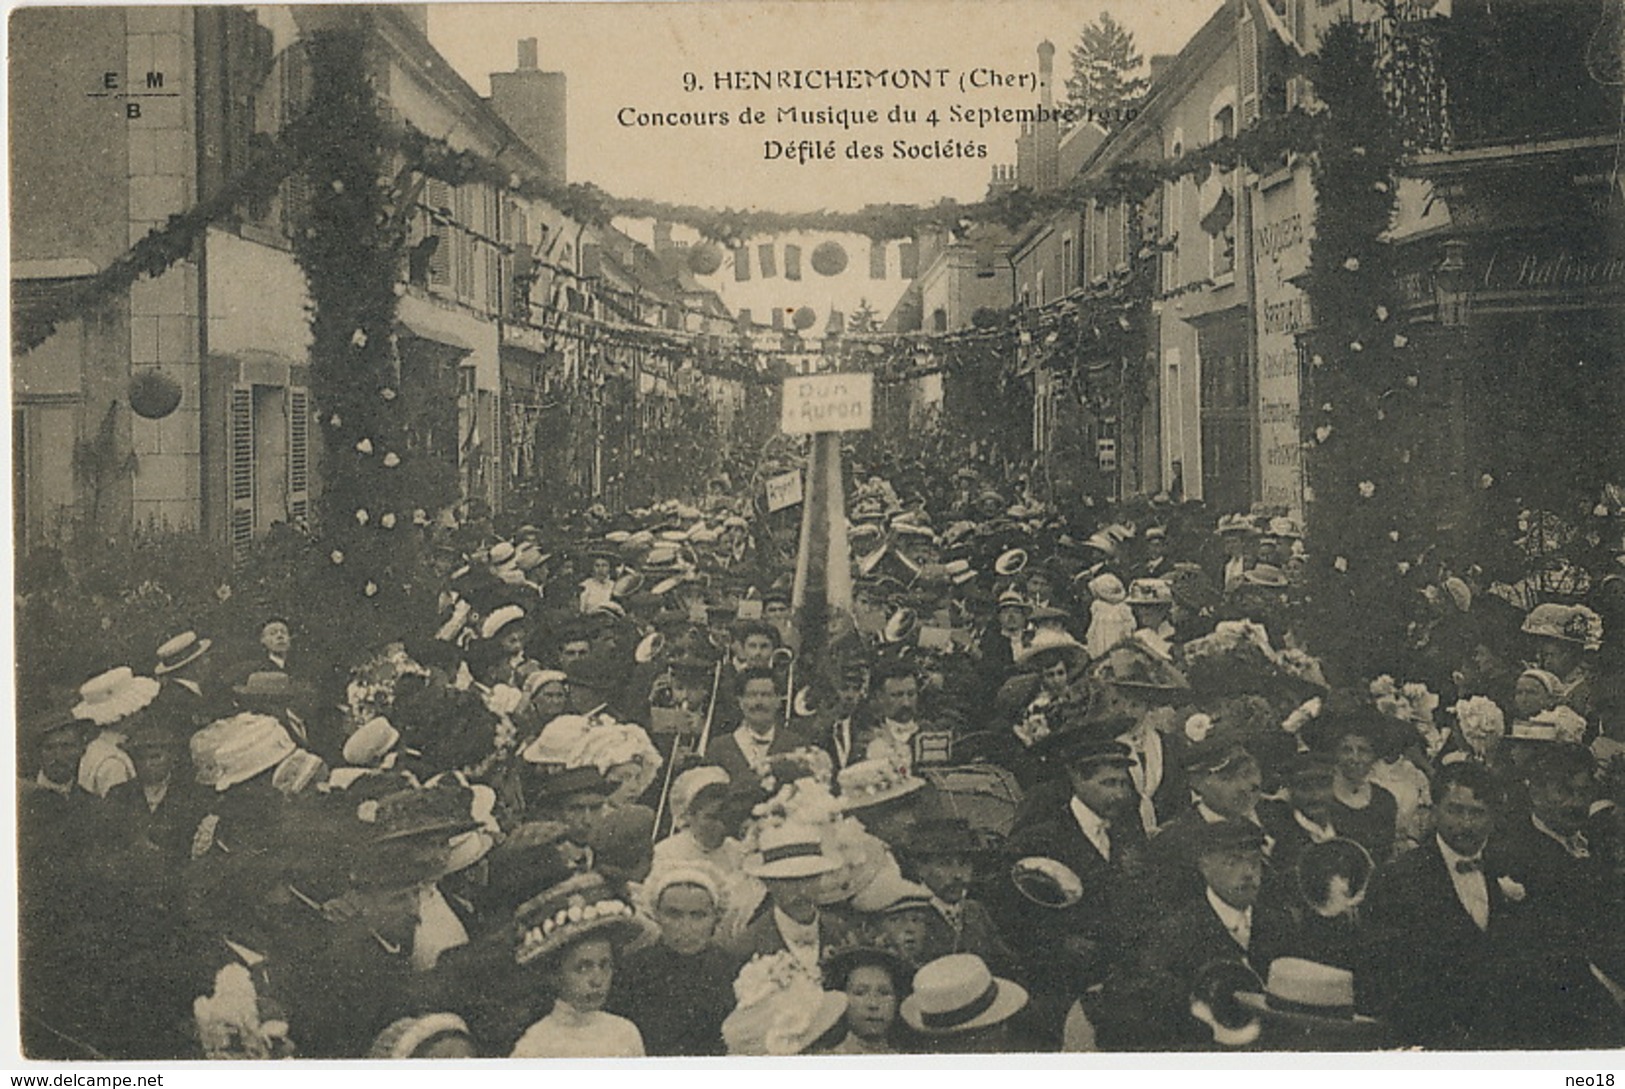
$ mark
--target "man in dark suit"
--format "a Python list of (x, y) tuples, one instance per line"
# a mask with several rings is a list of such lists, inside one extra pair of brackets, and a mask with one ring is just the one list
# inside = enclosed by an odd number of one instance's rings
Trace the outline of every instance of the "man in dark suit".
[(1505, 796), (1487, 771), (1478, 764), (1460, 763), (1443, 767), (1434, 786), (1436, 833), (1432, 840), (1392, 861), (1375, 874), (1364, 907), (1368, 961), (1355, 965), (1356, 994), (1359, 1005), (1389, 1020), (1403, 1042), (1453, 1049), (1502, 1046), (1499, 1033), (1516, 1021), (1519, 999), (1512, 956), (1520, 906), (1510, 898), (1524, 894), (1489, 871), (1495, 868), (1485, 851)]
[(1178, 843), (1170, 859), (1197, 872), (1202, 886), (1202, 895), (1167, 906), (1139, 944), (1135, 963), (1120, 965), (1109, 984), (1098, 1014), (1103, 1047), (1170, 1049), (1210, 1042), (1212, 1033), (1190, 1013), (1190, 999), (1202, 970), (1213, 963), (1241, 958), (1262, 978), (1276, 955), (1291, 946), (1293, 923), (1287, 914), (1258, 901), (1264, 873), (1263, 834), (1254, 824), (1226, 819), (1215, 823), (1195, 822), (1177, 830)]
[(1016, 654), (1025, 646), (1031, 606), (1019, 591), (1012, 589), (1002, 593), (997, 600), (994, 625), (984, 632), (977, 646), (979, 664), (978, 697), (983, 710), (991, 713), (998, 690), (1014, 674)]
[(741, 717), (736, 727), (713, 737), (706, 749), (703, 763), (722, 767), (735, 784), (756, 782), (767, 771), (768, 757), (810, 745), (810, 741), (799, 732), (783, 724), (783, 697), (780, 680), (768, 667), (752, 666), (739, 673), (736, 694)]
[(1053, 735), (1035, 747), (1052, 771), (1064, 776), (1070, 790), (1047, 807), (1030, 812), (1012, 832), (1008, 845), (1012, 860), (1035, 856), (1055, 860), (1077, 875), (1083, 891), (1074, 904), (1060, 906), (1036, 901), (1018, 888), (1009, 889), (994, 913), (1007, 923), (1006, 942), (1024, 959), (1036, 1017), (1058, 1034), (1061, 1020), (1073, 999), (1105, 979), (1115, 958), (1124, 953), (1123, 927), (1132, 912), (1123, 904), (1146, 840), (1136, 815), (1137, 794), (1129, 774), (1131, 759), (1127, 747), (1112, 739), (1109, 728), (1081, 726)]
[(1538, 1048), (1619, 1047), (1625, 1040), (1620, 1011), (1590, 969), (1619, 920), (1609, 909), (1608, 891), (1611, 877), (1584, 832), (1595, 795), (1594, 760), (1588, 751), (1577, 744), (1543, 743), (1526, 774), (1531, 812), (1510, 822), (1497, 838), (1494, 854), (1501, 868), (1526, 892), (1516, 953), (1525, 964), (1520, 999), (1523, 1017), (1513, 1031), (1523, 1033), (1500, 1046)]

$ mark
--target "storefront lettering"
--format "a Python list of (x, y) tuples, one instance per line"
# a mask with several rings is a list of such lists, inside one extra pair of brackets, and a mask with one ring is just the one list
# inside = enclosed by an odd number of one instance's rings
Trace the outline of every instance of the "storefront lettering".
[(1262, 333), (1267, 336), (1296, 334), (1309, 326), (1309, 309), (1307, 297), (1299, 293), (1294, 296), (1273, 302), (1265, 302), (1262, 308)]
[(1485, 289), (1533, 289), (1567, 287), (1605, 286), (1625, 283), (1625, 255), (1610, 255), (1595, 257), (1579, 257), (1565, 250), (1551, 255), (1507, 253), (1497, 250), (1489, 258), (1481, 278), (1481, 286)]
[(1259, 252), (1270, 259), (1278, 259), (1282, 253), (1295, 246), (1301, 245), (1304, 240), (1302, 217), (1300, 213), (1295, 213), (1278, 220), (1265, 224), (1258, 229), (1256, 245)]

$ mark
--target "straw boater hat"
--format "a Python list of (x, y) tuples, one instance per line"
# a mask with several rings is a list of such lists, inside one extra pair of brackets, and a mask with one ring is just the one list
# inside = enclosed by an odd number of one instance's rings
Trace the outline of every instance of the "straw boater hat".
[(916, 910), (934, 911), (931, 888), (906, 879), (896, 869), (882, 872), (850, 899), (853, 910), (866, 914), (898, 914)]
[(212, 723), (195, 733), (190, 742), (191, 758), (197, 770), (197, 782), (221, 792), (277, 766), (297, 751), (297, 746), (282, 724), (271, 716), (245, 712)]
[(516, 964), (524, 965), (543, 960), (587, 938), (605, 937), (620, 951), (649, 944), (657, 934), (656, 928), (624, 901), (613, 896), (603, 876), (589, 872), (569, 878), (520, 905), (514, 916), (514, 926), (519, 936), (515, 956)]
[(841, 770), (837, 776), (840, 800), (844, 809), (849, 812), (890, 802), (912, 794), (926, 785), (925, 780), (898, 770), (883, 760), (876, 759), (856, 762)]
[(129, 667), (117, 667), (86, 681), (79, 689), (80, 700), (71, 711), (73, 717), (104, 728), (147, 708), (157, 696), (160, 686), (156, 679), (136, 676)]
[(497, 638), (508, 626), (522, 621), (525, 617), (525, 610), (517, 605), (505, 605), (491, 612), (481, 623), (480, 632), (481, 639), (490, 640)]
[(1347, 970), (1296, 957), (1282, 957), (1271, 961), (1263, 994), (1238, 994), (1238, 999), (1247, 1006), (1282, 1022), (1316, 1028), (1336, 1024), (1373, 1026), (1378, 1023), (1375, 1019), (1355, 1012), (1353, 973)]
[(747, 859), (744, 870), (747, 875), (761, 879), (794, 879), (818, 876), (839, 868), (839, 861), (825, 855), (819, 830), (804, 824), (788, 822), (761, 832), (758, 853)]
[(834, 1027), (847, 1009), (847, 995), (823, 990), (821, 981), (786, 951), (769, 956), (758, 956), (741, 968), (733, 986), (737, 1006), (723, 1022), (722, 1033), (729, 1055), (754, 1056), (779, 1056), (799, 1054)]
[(155, 676), (162, 676), (180, 669), (201, 657), (212, 645), (212, 639), (200, 639), (195, 632), (189, 630), (178, 635), (161, 644), (156, 651), (157, 663), (154, 669)]
[(1030, 612), (1032, 606), (1026, 598), (1019, 590), (1011, 589), (1002, 592), (996, 600), (996, 609), (1016, 608)]
[(1002, 1023), (1027, 1005), (1028, 992), (1016, 983), (993, 976), (982, 958), (973, 954), (961, 953), (942, 957), (921, 967), (914, 977), (912, 994), (901, 1003), (900, 1012), (905, 1022), (916, 1031), (929, 1035), (940, 1036), (988, 1027)]
[(1004, 552), (996, 558), (994, 569), (999, 576), (1012, 576), (1024, 570), (1028, 561), (1028, 554), (1026, 550), (1021, 548), (1013, 548)]

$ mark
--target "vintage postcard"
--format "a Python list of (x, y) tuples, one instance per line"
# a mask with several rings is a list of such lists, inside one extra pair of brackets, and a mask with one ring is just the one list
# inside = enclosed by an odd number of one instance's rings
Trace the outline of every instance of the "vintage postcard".
[(1617, 0), (686, 0), (669, 3), (18, 6), (8, 12), (17, 945), (19, 1061), (141, 1063), (210, 1059), (598, 1058), (1051, 1055), (1265, 1056), (1269, 1053), (1569, 1052), (1625, 1046), (1625, 188), (1620, 172), (1625, 9)]

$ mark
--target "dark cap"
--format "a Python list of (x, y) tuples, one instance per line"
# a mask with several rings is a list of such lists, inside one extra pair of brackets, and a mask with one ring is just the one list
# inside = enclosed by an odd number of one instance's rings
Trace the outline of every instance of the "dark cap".
[(1049, 764), (1071, 768), (1088, 765), (1105, 764), (1127, 767), (1134, 763), (1130, 748), (1115, 740), (1114, 733), (1098, 728), (1061, 730), (1034, 744), (1033, 751)]
[(1225, 820), (1211, 823), (1197, 820), (1168, 831), (1174, 846), (1192, 863), (1203, 857), (1216, 854), (1261, 853), (1265, 842), (1263, 830), (1248, 822)]

